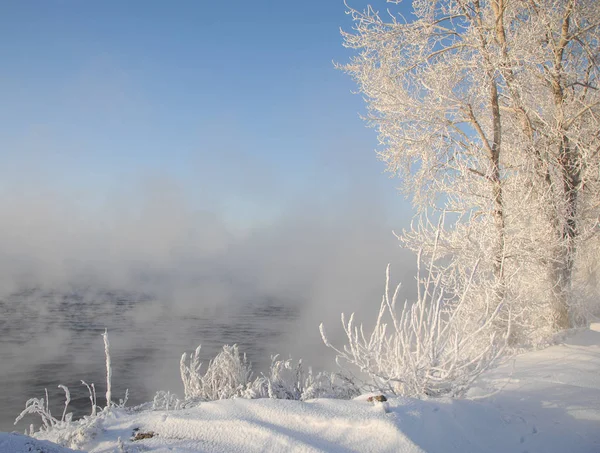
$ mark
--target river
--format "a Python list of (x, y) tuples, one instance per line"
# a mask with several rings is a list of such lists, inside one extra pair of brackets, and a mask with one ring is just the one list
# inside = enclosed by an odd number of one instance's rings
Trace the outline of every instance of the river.
[(39, 425), (41, 419), (29, 416), (14, 427), (14, 419), (24, 409), (27, 398), (43, 396), (47, 387), (52, 413), (59, 419), (64, 406), (64, 393), (57, 385), (67, 385), (72, 396), (69, 408), (76, 418), (89, 413), (91, 409), (87, 388), (80, 382), (95, 383), (99, 405), (105, 405), (105, 361), (102, 334), (107, 327), (111, 346), (113, 401), (118, 401), (129, 388), (129, 406), (150, 401), (157, 390), (169, 390), (181, 396), (183, 392), (179, 376), (179, 360), (183, 352), (194, 350), (201, 343), (203, 362), (207, 363), (224, 344), (238, 344), (258, 371), (266, 366), (283, 335), (298, 316), (292, 305), (270, 300), (246, 302), (223, 309), (216, 307), (208, 309), (199, 301), (196, 309), (190, 307), (183, 313), (151, 295), (128, 291), (101, 291), (78, 288), (60, 292), (35, 289), (15, 293), (0, 299), (0, 431), (22, 431), (32, 423)]

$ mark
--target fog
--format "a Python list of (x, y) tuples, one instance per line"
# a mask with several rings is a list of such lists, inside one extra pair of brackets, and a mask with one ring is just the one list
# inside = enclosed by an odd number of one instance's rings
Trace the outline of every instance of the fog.
[[(0, 343), (3, 379), (11, 372), (35, 374), (38, 385), (54, 387), (58, 381), (70, 385), (102, 374), (103, 358), (100, 331), (108, 327), (117, 369), (114, 375), (116, 389), (130, 388), (132, 393), (145, 397), (160, 389), (180, 390), (177, 365), (180, 354), (202, 343), (228, 342), (255, 349), (247, 352), (254, 362), (263, 367), (274, 353), (301, 359), (318, 369), (334, 369), (333, 356), (322, 343), (318, 331), (319, 322), (324, 322), (331, 340), (341, 343), (340, 312), (355, 312), (369, 324), (373, 322), (385, 282), (385, 265), (392, 262), (394, 281), (404, 281), (402, 297), (409, 297), (414, 284), (414, 257), (400, 249), (391, 229), (406, 227), (407, 219), (391, 210), (389, 200), (397, 196), (391, 183), (377, 171), (364, 172), (364, 166), (352, 164), (337, 167), (335, 174), (311, 174), (312, 188), (286, 193), (277, 177), (269, 178), (263, 169), (241, 181), (234, 178), (220, 186), (207, 178), (227, 163), (221, 160), (206, 171), (205, 188), (192, 193), (176, 176), (154, 172), (117, 184), (99, 193), (59, 183), (51, 178), (5, 178), (0, 197), (3, 220), (0, 224), (0, 297), (3, 314)], [(246, 335), (239, 330), (240, 319), (250, 319), (262, 306), (271, 310)], [(11, 397), (24, 399), (31, 396), (25, 382), (20, 390), (11, 389)], [(131, 375), (124, 375), (133, 356), (136, 362)], [(206, 359), (216, 350), (208, 348)]]

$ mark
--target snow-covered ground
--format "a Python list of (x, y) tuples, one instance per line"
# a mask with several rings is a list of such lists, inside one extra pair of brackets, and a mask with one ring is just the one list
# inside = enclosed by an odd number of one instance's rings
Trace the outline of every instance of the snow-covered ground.
[[(352, 401), (319, 399), (305, 402), (267, 399), (255, 400), (237, 399), (203, 403), (194, 408), (174, 411), (151, 411), (131, 413), (116, 409), (109, 415), (99, 416), (84, 429), (51, 432), (38, 435), (39, 440), (17, 434), (0, 433), (0, 453), (34, 452), (43, 453), (64, 453), (72, 451), (45, 441), (69, 441), (71, 446), (90, 452), (229, 452), (293, 451), (298, 452), (462, 452), (530, 452), (559, 453), (600, 452), (600, 326), (595, 324), (594, 329), (577, 333), (562, 344), (519, 356), (483, 376), (469, 393), (469, 398), (460, 400), (440, 399), (422, 400), (395, 398), (383, 403), (370, 403), (365, 396)], [(136, 435), (147, 434), (144, 440), (132, 440)]]

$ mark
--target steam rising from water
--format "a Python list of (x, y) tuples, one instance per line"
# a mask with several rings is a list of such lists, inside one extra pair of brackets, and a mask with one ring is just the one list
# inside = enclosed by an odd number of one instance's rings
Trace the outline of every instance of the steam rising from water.
[[(28, 397), (42, 395), (39, 390), (47, 386), (56, 405), (63, 401), (55, 385), (77, 386), (80, 379), (103, 385), (103, 355), (100, 333), (108, 327), (114, 356), (114, 389), (118, 396), (129, 386), (134, 402), (149, 399), (156, 390), (168, 389), (181, 393), (178, 372), (178, 356), (202, 343), (207, 362), (223, 343), (238, 343), (260, 370), (274, 353), (290, 355), (318, 368), (332, 366), (332, 356), (321, 343), (317, 326), (324, 321), (332, 341), (340, 336), (339, 313), (357, 311), (368, 321), (378, 303), (383, 289), (385, 264), (395, 263), (393, 276), (404, 281), (407, 292), (412, 288), (414, 259), (399, 249), (382, 204), (363, 178), (356, 188), (325, 194), (312, 193), (285, 201), (289, 204), (255, 220), (241, 219), (214, 200), (198, 198), (191, 202), (173, 179), (160, 178), (140, 188), (97, 204), (70, 192), (23, 185), (0, 191), (3, 220), (0, 227), (0, 380), (5, 383), (0, 394), (0, 406), (5, 408), (0, 428), (6, 431)], [(85, 405), (85, 392), (78, 396)]]

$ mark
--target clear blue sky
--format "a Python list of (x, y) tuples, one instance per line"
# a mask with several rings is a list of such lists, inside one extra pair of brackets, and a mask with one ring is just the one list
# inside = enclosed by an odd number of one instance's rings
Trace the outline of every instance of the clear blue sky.
[[(351, 22), (342, 0), (170, 1), (135, 1), (15, 0), (0, 2), (0, 157), (0, 191), (18, 185), (29, 190), (44, 190), (48, 186), (80, 195), (83, 203), (102, 201), (107, 194), (126, 190), (127, 182), (164, 177), (178, 186), (190, 200), (211, 200), (248, 222), (273, 214), (300, 197), (321, 196), (334, 199), (338, 191), (366, 192), (385, 201), (391, 213), (407, 208), (374, 153), (377, 136), (357, 116), (364, 109), (362, 97), (350, 94), (355, 87), (348, 76), (334, 69), (332, 61), (346, 61), (351, 52), (343, 48), (339, 27), (350, 28)], [(368, 3), (364, 0), (349, 3), (359, 9)], [(383, 0), (373, 1), (381, 10), (388, 6)]]

